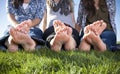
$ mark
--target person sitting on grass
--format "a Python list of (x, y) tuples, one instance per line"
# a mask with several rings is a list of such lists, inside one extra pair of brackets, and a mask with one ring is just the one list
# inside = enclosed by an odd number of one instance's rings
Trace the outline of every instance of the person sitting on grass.
[(1, 39), (0, 37), (0, 45), (4, 45), (10, 52), (15, 52), (19, 49), (19, 45), (23, 47), (24, 50), (25, 48), (25, 51), (34, 51), (36, 47), (37, 46), (42, 44), (43, 43), (44, 45), (44, 40), (42, 38), (43, 33), (41, 29), (40, 31), (39, 25), (43, 17), (45, 9), (46, 4), (45, 0), (8, 0), (7, 3), (7, 10), (9, 19), (11, 23), (10, 27), (7, 28), (7, 31)]
[(91, 47), (92, 45), (94, 49), (101, 51), (105, 51), (107, 48), (106, 49), (106, 44), (104, 43), (100, 37), (101, 33), (105, 30), (106, 26), (106, 23), (102, 20), (98, 21), (97, 21), (92, 24), (89, 25), (84, 28), (84, 34), (82, 40), (81, 38), (81, 42), (79, 46), (79, 49), (85, 51), (90, 51)]
[(61, 49), (68, 50), (75, 50), (75, 49), (79, 44), (79, 33), (77, 32), (78, 31), (68, 25), (63, 23), (64, 22), (62, 22), (58, 20), (54, 20), (53, 22), (53, 26), (52, 26), (45, 30), (44, 35), (43, 33), (43, 38), (48, 42), (46, 43), (48, 47), (55, 51), (60, 51)]
[[(99, 37), (99, 42), (101, 43), (100, 39), (101, 40), (103, 40), (101, 41), (106, 45), (107, 49), (108, 50), (112, 51), (114, 49), (111, 47), (116, 46), (117, 41), (116, 36), (117, 35), (116, 28), (115, 19), (116, 5), (116, 1), (114, 0), (80, 0), (78, 11), (77, 23), (77, 27), (75, 27), (79, 30), (77, 31), (81, 30), (81, 34), (80, 37), (81, 39), (83, 35), (84, 37), (84, 35), (83, 31), (86, 26), (100, 20), (102, 20), (106, 23), (106, 27), (105, 29), (103, 28), (104, 29), (100, 31), (103, 33), (100, 34), (99, 32), (98, 35), (100, 38)], [(95, 40), (96, 45), (98, 42), (96, 43), (96, 39), (92, 39), (93, 40)], [(89, 28), (90, 33), (93, 33), (90, 30)], [(98, 48), (99, 51), (102, 48)], [(93, 25), (94, 29), (96, 26), (94, 27)], [(98, 30), (97, 27), (96, 30)], [(94, 31), (93, 34), (94, 36)], [(96, 34), (94, 37), (95, 38)], [(106, 49), (102, 50), (103, 51)], [(94, 41), (93, 42), (94, 44)], [(91, 45), (91, 42), (90, 43)]]

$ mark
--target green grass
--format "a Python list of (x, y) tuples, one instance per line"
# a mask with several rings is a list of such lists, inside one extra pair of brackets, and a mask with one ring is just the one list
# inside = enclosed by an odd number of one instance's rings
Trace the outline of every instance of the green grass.
[(43, 47), (43, 48), (34, 52), (30, 53), (22, 51), (19, 51), (15, 53), (11, 53), (6, 51), (0, 51), (0, 74), (119, 74), (120, 72), (120, 53), (119, 51), (115, 52), (112, 52), (108, 51), (100, 53), (101, 52), (92, 51), (88, 52), (74, 51), (66, 51), (56, 52), (52, 51), (49, 49), (45, 47)]

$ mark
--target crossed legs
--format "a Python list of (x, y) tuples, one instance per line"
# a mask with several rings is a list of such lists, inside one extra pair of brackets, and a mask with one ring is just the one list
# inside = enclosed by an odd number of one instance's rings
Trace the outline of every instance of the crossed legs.
[(75, 49), (76, 45), (76, 43), (72, 36), (72, 28), (69, 27), (63, 24), (61, 21), (55, 20), (53, 24), (55, 33), (56, 33), (54, 37), (51, 41), (50, 43), (51, 47), (52, 50), (56, 51), (60, 51), (62, 47), (63, 44), (65, 49), (66, 50), (70, 50)]
[[(27, 51), (33, 51), (34, 50), (36, 45), (34, 40), (27, 34), (29, 33), (25, 33), (20, 30), (19, 30), (16, 28), (11, 28), (10, 31), (10, 36), (6, 42), (7, 43), (5, 43), (8, 48), (9, 51), (14, 52), (18, 50), (18, 45), (20, 45)], [(21, 25), (21, 29), (23, 27), (24, 29), (26, 22), (27, 22), (28, 25), (29, 23), (29, 21), (26, 21), (24, 22), (23, 22), (20, 24), (18, 25)]]
[(105, 51), (106, 50), (106, 46), (102, 40), (101, 41), (100, 35), (106, 27), (106, 23), (101, 20), (102, 21), (97, 21), (92, 24), (85, 27), (84, 31), (84, 35), (82, 40), (79, 46), (79, 49), (85, 51), (90, 51), (91, 45), (95, 48), (93, 49), (96, 49), (100, 51)]

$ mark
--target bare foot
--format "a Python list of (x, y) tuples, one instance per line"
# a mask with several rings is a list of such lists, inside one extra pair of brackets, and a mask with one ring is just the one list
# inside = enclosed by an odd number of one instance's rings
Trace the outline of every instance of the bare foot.
[(23, 33), (27, 34), (28, 33), (30, 29), (30, 24), (31, 26), (32, 22), (31, 20), (25, 20), (27, 21), (23, 21), (23, 22), (19, 24), (15, 27), (16, 29), (17, 30)]
[(9, 40), (6, 40), (5, 44), (10, 52), (16, 52), (18, 49), (18, 45), (17, 44), (13, 42), (11, 35), (8, 39)]
[(59, 35), (60, 35), (60, 41), (62, 37), (62, 39), (63, 44), (64, 42), (68, 41), (69, 38), (72, 34), (72, 28), (69, 27), (65, 25), (65, 24), (58, 20), (55, 20), (53, 23), (55, 33)]
[(72, 28), (67, 26), (66, 27), (67, 31), (67, 35), (70, 36), (72, 35)]
[(91, 26), (91, 30), (97, 35), (100, 35), (106, 27), (107, 26), (105, 22), (102, 20), (98, 21), (97, 21), (90, 25)]
[(52, 40), (51, 39), (50, 45), (52, 50), (56, 51), (60, 51), (62, 47), (63, 43), (61, 39), (61, 35), (58, 31)]
[(87, 25), (84, 29), (84, 35), (87, 35), (91, 29), (91, 25)]
[(15, 43), (20, 44), (21, 44), (26, 51), (33, 51), (35, 48), (35, 43), (33, 39), (27, 34), (25, 34), (21, 32), (14, 28), (11, 28), (10, 31), (10, 35), (11, 35), (13, 39), (12, 39)]
[[(95, 46), (93, 47), (101, 51), (105, 51), (106, 50), (106, 46), (103, 42), (100, 37), (100, 35), (106, 27), (106, 23), (101, 20), (101, 21), (94, 22), (93, 24), (86, 26), (84, 30), (84, 34), (83, 39), (89, 44)], [(85, 42), (84, 41), (84, 43), (85, 43)]]
[(65, 23), (60, 22), (62, 21), (56, 20), (52, 22), (54, 23), (53, 24), (55, 33), (60, 30), (66, 27), (64, 24)]
[(71, 28), (67, 26), (66, 27), (61, 29), (62, 30), (57, 31), (57, 33), (60, 37), (59, 40), (63, 43), (65, 43), (69, 41), (71, 36), (72, 36), (72, 28)]
[[(90, 41), (87, 41), (87, 38), (89, 36), (91, 29), (91, 25), (87, 25), (84, 29), (84, 35), (82, 39), (78, 48), (83, 51), (90, 51), (91, 45), (91, 41), (92, 43), (91, 39), (88, 39)], [(89, 42), (89, 43), (88, 44), (88, 42)]]
[(72, 28), (67, 26), (66, 25), (67, 32), (66, 36), (64, 35), (67, 39), (67, 40), (64, 44), (65, 51), (66, 50), (75, 50), (76, 46), (77, 45), (75, 40), (72, 35)]
[(106, 50), (106, 46), (102, 40), (101, 40), (100, 36), (96, 35), (95, 34), (93, 31), (89, 31), (89, 35), (88, 33), (86, 37), (84, 37), (86, 41), (90, 44), (94, 46), (94, 48), (100, 51), (105, 51)]
[[(65, 28), (64, 28), (56, 32), (56, 34), (52, 40), (51, 40), (50, 44), (52, 49), (56, 51), (60, 51), (63, 44), (67, 42), (68, 42), (68, 41), (70, 37), (69, 35), (71, 35), (73, 33), (69, 33), (71, 32), (73, 32), (70, 30), (72, 29), (67, 27)], [(67, 30), (71, 31), (69, 32), (68, 34), (68, 31)]]

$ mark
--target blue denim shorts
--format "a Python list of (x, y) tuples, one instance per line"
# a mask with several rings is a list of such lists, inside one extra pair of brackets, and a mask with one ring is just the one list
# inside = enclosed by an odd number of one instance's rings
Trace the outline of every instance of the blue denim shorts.
[[(45, 41), (43, 39), (43, 33), (39, 28), (35, 27), (33, 27), (32, 29), (31, 27), (29, 34), (34, 41), (35, 39), (35, 41), (37, 45), (37, 46), (42, 45), (46, 44), (45, 43)], [(8, 48), (5, 46), (5, 42), (8, 38), (10, 36), (9, 31), (9, 29), (7, 29), (4, 33), (4, 34), (0, 39), (0, 48), (3, 49), (5, 48), (6, 49)]]

